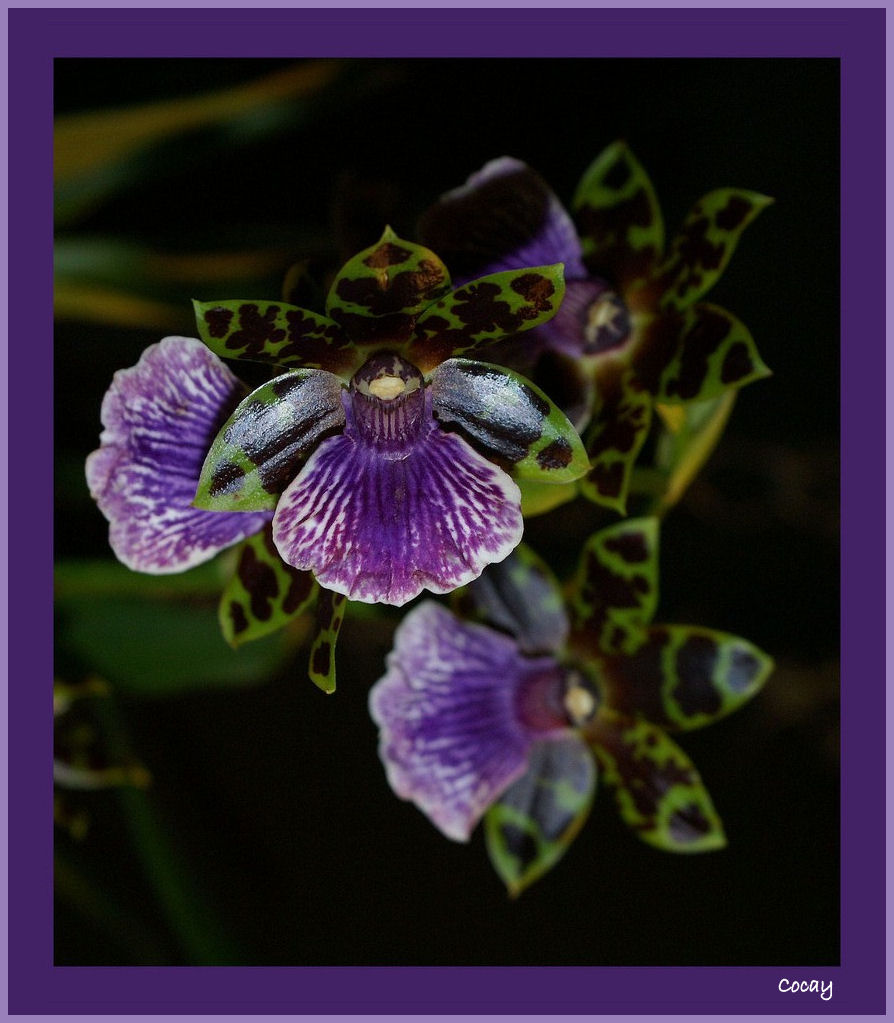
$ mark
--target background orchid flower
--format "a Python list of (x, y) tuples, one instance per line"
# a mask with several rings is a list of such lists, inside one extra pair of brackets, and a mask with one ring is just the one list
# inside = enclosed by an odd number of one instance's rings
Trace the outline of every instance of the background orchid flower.
[[(518, 344), (504, 348), (503, 360), (542, 381), (582, 430), (592, 467), (579, 489), (594, 501), (624, 513), (632, 467), (648, 433), (654, 407), (719, 399), (733, 389), (769, 374), (746, 327), (725, 309), (700, 301), (724, 271), (744, 229), (772, 200), (755, 192), (731, 188), (713, 190), (696, 203), (666, 250), (662, 214), (647, 174), (623, 141), (606, 148), (587, 170), (576, 190), (569, 214), (545, 181), (523, 162), (506, 156), (492, 161), (429, 209), (420, 220), (420, 236), (440, 251), (457, 273), (468, 276), (514, 267), (520, 261), (565, 262), (566, 295), (558, 315)], [(726, 405), (716, 413), (725, 419)]]
[(425, 589), (444, 594), (478, 576), (485, 566), (506, 556), (522, 538), (520, 494), (514, 478), (564, 483), (586, 472), (586, 454), (573, 426), (544, 393), (517, 374), (478, 359), (503, 338), (547, 321), (556, 311), (563, 293), (561, 265), (516, 269), (485, 277), (453, 290), (446, 267), (432, 251), (399, 239), (389, 228), (377, 244), (356, 255), (337, 274), (328, 293), (325, 315), (279, 302), (196, 302), (200, 336), (216, 354), (270, 363), (289, 369), (242, 400), (213, 443), (201, 474), (195, 504), (210, 511), (273, 510), (272, 539), (285, 564), (312, 572), (321, 585), (352, 600), (402, 605)]
[(725, 845), (722, 823), (692, 762), (667, 733), (705, 727), (738, 708), (761, 688), (772, 669), (772, 660), (750, 642), (723, 632), (680, 625), (650, 625), (657, 603), (657, 519), (631, 519), (594, 534), (585, 544), (577, 570), (564, 596), (549, 568), (524, 546), (457, 595), (456, 604), (464, 618), (431, 601), (414, 608), (398, 628), (385, 675), (370, 692), (370, 713), (380, 729), (380, 754), (392, 788), (401, 798), (412, 800), (448, 838), (465, 842), (483, 816), (490, 859), (512, 894), (517, 894), (557, 862), (588, 816), (599, 772), (614, 792), (620, 815), (641, 839), (668, 852), (698, 852)]

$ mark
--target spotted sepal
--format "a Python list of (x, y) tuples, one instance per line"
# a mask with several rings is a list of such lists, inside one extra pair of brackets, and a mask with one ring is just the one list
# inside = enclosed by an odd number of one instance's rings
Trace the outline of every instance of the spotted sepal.
[(589, 815), (596, 787), (596, 773), (592, 753), (576, 734), (558, 739), (544, 740), (535, 744), (530, 751), (527, 770), (488, 811), (485, 817), (486, 846), (492, 863), (513, 898), (557, 864)]
[(647, 627), (656, 609), (658, 598), (658, 520), (653, 517), (626, 520), (597, 532), (586, 541), (570, 587), (569, 598), (575, 642), (580, 642), (588, 649), (595, 647), (604, 654), (633, 652), (644, 641)]
[(316, 633), (311, 648), (309, 663), (309, 677), (322, 690), (327, 693), (335, 692), (336, 685), (335, 652), (337, 639), (344, 617), (347, 598), (342, 595), (321, 587), (318, 591)]
[(773, 660), (749, 641), (716, 630), (678, 625), (662, 625), (649, 628), (646, 641), (633, 654), (608, 657), (601, 662), (601, 685), (606, 704), (621, 713), (639, 715), (669, 730), (691, 730), (711, 723), (731, 713), (754, 696), (763, 686), (773, 669)]
[(587, 726), (587, 734), (602, 774), (602, 780), (613, 789), (622, 818), (644, 842), (666, 851), (682, 853), (710, 851), (725, 847), (726, 841), (721, 822), (697, 771), (686, 753), (660, 729), (644, 719), (625, 717), (603, 707)]
[(710, 192), (695, 204), (685, 220), (680, 231), (671, 244), (667, 258), (655, 272), (652, 282), (661, 295), (659, 304), (666, 308), (685, 308), (703, 296), (719, 279), (727, 265), (744, 230), (774, 200), (757, 192), (731, 188), (724, 188)]
[(248, 641), (261, 638), (281, 628), (307, 610), (316, 596), (318, 587), (311, 573), (295, 569), (283, 563), (272, 541), (270, 525), (262, 531), (246, 540), (238, 551), (236, 570), (224, 589), (219, 607), (219, 619), (224, 637), (235, 648)]
[(272, 509), (283, 491), (296, 476), (302, 461), (323, 437), (342, 428), (345, 423), (341, 381), (335, 375), (319, 370), (292, 370), (259, 387), (241, 402), (215, 438), (203, 465), (194, 503), (197, 508), (220, 511), (242, 511)]
[(562, 648), (568, 635), (569, 623), (559, 583), (547, 563), (523, 543), (501, 562), (489, 565), (479, 578), (452, 594), (451, 602), (457, 613), (463, 617), (496, 627), (514, 637), (520, 649), (527, 654), (555, 652)]
[(618, 141), (606, 148), (584, 173), (573, 200), (573, 209), (579, 230), (585, 262), (591, 271), (609, 281), (622, 292), (630, 304), (635, 286), (645, 281), (661, 259), (664, 246), (664, 229), (662, 215), (651, 182), (643, 168), (624, 142)]
[(568, 418), (540, 389), (519, 374), (495, 365), (462, 359), (451, 359), (438, 367), (431, 376), (432, 407), (436, 418), (448, 429), (456, 428), (483, 454), (504, 467), (516, 479), (565, 484), (577, 479), (587, 471), (589, 464), (582, 441)]
[(633, 370), (628, 367), (608, 380), (596, 379), (596, 398), (593, 418), (585, 433), (585, 445), (590, 462), (590, 469), (579, 485), (582, 494), (594, 502), (624, 514), (634, 463), (647, 437), (652, 419), (653, 398), (643, 389)]
[(558, 310), (565, 292), (563, 263), (499, 272), (469, 282), (431, 305), (419, 318), (407, 356), (426, 373), (446, 359), (459, 354), (486, 354), (488, 347), (510, 336), (537, 326), (551, 319)]
[(448, 271), (437, 255), (427, 248), (401, 239), (387, 227), (379, 241), (355, 256), (343, 266), (332, 283), (326, 302), (326, 314), (341, 326), (352, 341), (362, 345), (388, 342), (398, 347), (409, 341), (413, 327), (420, 313), (450, 290), (451, 282)]
[(711, 400), (731, 388), (737, 388), (771, 374), (758, 352), (750, 332), (737, 318), (722, 308), (706, 303), (700, 303), (683, 310), (662, 313), (644, 327), (633, 361), (643, 385), (662, 402), (671, 403)]
[(364, 356), (351, 343), (344, 331), (333, 320), (302, 308), (284, 303), (235, 300), (215, 302), (202, 302), (193, 300), (199, 338), (220, 357), (261, 362), (278, 366), (322, 369), (348, 378), (364, 362)]

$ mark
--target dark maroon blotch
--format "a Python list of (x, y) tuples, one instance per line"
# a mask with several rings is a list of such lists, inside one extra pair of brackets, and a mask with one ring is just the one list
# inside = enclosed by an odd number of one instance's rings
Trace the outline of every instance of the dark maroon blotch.
[(604, 545), (607, 550), (618, 555), (624, 561), (630, 563), (640, 563), (649, 559), (649, 551), (644, 532), (626, 532), (619, 536), (609, 538)]
[(708, 636), (690, 635), (676, 653), (676, 671), (679, 681), (672, 694), (682, 713), (688, 717), (703, 714), (715, 714), (722, 708), (722, 699), (713, 681), (713, 676), (718, 660), (718, 648), (716, 642)]
[(273, 611), (272, 601), (276, 598), (279, 592), (279, 583), (272, 567), (258, 558), (251, 546), (245, 546), (239, 561), (237, 572), (239, 579), (250, 596), (252, 613), (257, 620), (266, 621), (271, 618)]
[(235, 636), (247, 630), (249, 625), (245, 612), (241, 604), (236, 601), (231, 601), (229, 607), (229, 614)]
[(528, 833), (511, 823), (502, 823), (500, 827), (500, 831), (507, 848), (511, 855), (518, 859), (522, 871), (536, 860), (538, 849), (537, 844)]
[(313, 673), (319, 676), (326, 676), (329, 674), (332, 654), (332, 646), (328, 639), (320, 642), (313, 653), (312, 664), (312, 669)]
[(696, 841), (711, 832), (711, 824), (704, 815), (697, 803), (689, 803), (686, 807), (676, 810), (671, 816), (668, 823), (668, 827), (670, 834), (677, 842), (684, 843)]
[(746, 218), (753, 207), (752, 203), (740, 196), (731, 196), (726, 205), (715, 216), (716, 224), (723, 229), (731, 231), (739, 227)]
[(724, 384), (732, 384), (748, 376), (754, 370), (754, 364), (748, 350), (748, 346), (742, 340), (733, 344), (725, 355), (721, 370), (721, 379)]
[(224, 337), (227, 333), (233, 317), (233, 311), (221, 307), (217, 307), (205, 311), (204, 318), (207, 325), (208, 332), (211, 337), (218, 338)]
[(406, 262), (411, 256), (411, 251), (390, 242), (386, 242), (379, 246), (368, 256), (362, 262), (367, 266), (373, 269), (380, 269)]
[(558, 438), (537, 453), (536, 460), (541, 469), (558, 469), (563, 468), (570, 464), (573, 454), (571, 446), (564, 438)]

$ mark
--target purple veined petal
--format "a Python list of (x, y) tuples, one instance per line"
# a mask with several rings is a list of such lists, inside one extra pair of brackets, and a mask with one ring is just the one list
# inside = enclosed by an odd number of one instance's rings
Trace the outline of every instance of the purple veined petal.
[(470, 177), (464, 185), (447, 193), (424, 214), (420, 222), (420, 236), (446, 261), (456, 286), (478, 277), (505, 270), (563, 262), (565, 281), (586, 277), (580, 244), (573, 222), (558, 198), (541, 177), (523, 162), (510, 157), (502, 157), (491, 161)]
[(509, 476), (478, 453), (460, 436), (442, 430), (433, 418), (428, 388), (410, 391), (404, 404), (390, 403), (358, 392), (344, 395), (347, 422), (344, 434), (324, 440), (280, 499), (273, 522), (273, 539), (283, 559), (294, 567), (312, 571), (321, 585), (360, 602), (402, 605), (424, 590), (444, 594), (476, 578), (488, 564), (502, 560), (519, 544), (523, 530), (519, 488)]
[(410, 611), (396, 631), (394, 647), (387, 659), (387, 672), (370, 691), (369, 705), (372, 718), (380, 729), (379, 751), (391, 787), (400, 798), (413, 801), (449, 839), (465, 842), (488, 807), (526, 770), (529, 751), (538, 739), (567, 733), (567, 721), (560, 706), (564, 674), (551, 657), (525, 658), (512, 639), (485, 626), (464, 622), (431, 600)]
[(196, 338), (168, 337), (146, 349), (136, 366), (117, 372), (104, 398), (101, 413), (103, 428), (99, 449), (87, 456), (86, 475), (90, 492), (110, 524), (110, 544), (118, 559), (131, 569), (150, 574), (181, 572), (210, 559), (218, 552), (259, 531), (271, 517), (270, 513), (231, 513), (204, 511), (191, 507), (202, 465), (215, 434), (247, 390), (225, 365)]

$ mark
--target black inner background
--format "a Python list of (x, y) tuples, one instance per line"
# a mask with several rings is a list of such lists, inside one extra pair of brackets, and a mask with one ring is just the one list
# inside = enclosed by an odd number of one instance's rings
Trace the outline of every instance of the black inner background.
[[(338, 692), (326, 698), (303, 678), (304, 655), (266, 686), (120, 703), (136, 752), (153, 774), (152, 801), (203, 898), (241, 947), (245, 964), (702, 965), (836, 964), (839, 960), (837, 677), (838, 635), (839, 124), (836, 60), (416, 60), (376, 63), (380, 84), (341, 108), (208, 162), (198, 158), (103, 206), (80, 229), (174, 251), (235, 247), (339, 226), (339, 245), (358, 248), (375, 242), (386, 220), (407, 237), (425, 206), (494, 156), (515, 155), (538, 169), (567, 204), (584, 169), (608, 142), (625, 137), (653, 179), (670, 237), (693, 201), (712, 188), (733, 184), (770, 194), (777, 201), (748, 229), (726, 273), (708, 298), (744, 319), (775, 376), (743, 389), (721, 446), (687, 497), (662, 526), (660, 622), (690, 622), (740, 633), (773, 654), (779, 671), (756, 701), (721, 724), (678, 738), (699, 769), (725, 824), (730, 846), (721, 853), (676, 857), (646, 847), (621, 824), (608, 790), (599, 791), (590, 819), (561, 864), (515, 902), (508, 900), (487, 859), (480, 832), (466, 848), (444, 839), (413, 806), (396, 800), (386, 783), (365, 701), (390, 646), (390, 626), (348, 618), (340, 640)], [(158, 334), (62, 323), (56, 334), (57, 557), (108, 557), (105, 524), (74, 467), (98, 444), (100, 402), (115, 369), (130, 366)], [(55, 68), (57, 114), (191, 94), (252, 79), (288, 62), (245, 60), (59, 60)], [(107, 879), (108, 891), (139, 899), (162, 934), (164, 917), (134, 855), (114, 792), (85, 795), (90, 834), (71, 855)], [(66, 904), (56, 910), (56, 964), (131, 964), (135, 955)], [(586, 535), (587, 505), (530, 522), (525, 539), (564, 563), (563, 536)], [(186, 962), (171, 937), (169, 964)]]

